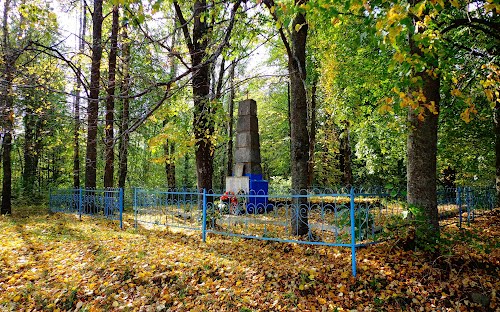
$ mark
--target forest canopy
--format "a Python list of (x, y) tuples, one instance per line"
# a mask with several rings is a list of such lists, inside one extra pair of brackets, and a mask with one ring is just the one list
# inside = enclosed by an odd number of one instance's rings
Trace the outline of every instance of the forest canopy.
[(2, 213), (9, 212), (12, 200), (21, 202), (45, 198), (50, 188), (110, 187), (190, 188), (223, 189), (226, 176), (232, 175), (236, 109), (240, 100), (251, 98), (257, 101), (260, 132), (263, 175), (272, 185), (304, 189), (315, 187), (389, 185), (408, 189), (409, 200), (419, 205), (419, 194), (411, 195), (420, 187), (413, 182), (429, 186), (432, 193), (437, 186), (491, 185), (500, 179), (499, 53), (500, 7), (499, 1), (379, 0), (308, 1), (304, 0), (163, 1), (89, 1), (2, 0), (2, 39), (0, 45), (2, 132)]

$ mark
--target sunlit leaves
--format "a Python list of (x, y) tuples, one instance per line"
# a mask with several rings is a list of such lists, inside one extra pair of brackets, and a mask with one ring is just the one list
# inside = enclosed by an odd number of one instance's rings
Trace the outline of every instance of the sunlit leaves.
[[(346, 249), (245, 240), (214, 235), (209, 236), (206, 244), (201, 243), (199, 235), (182, 231), (171, 231), (159, 228), (140, 228), (137, 232), (125, 221), (126, 230), (122, 231), (112, 222), (84, 217), (82, 222), (70, 215), (48, 215), (43, 213), (25, 218), (0, 216), (0, 239), (4, 242), (0, 249), (0, 308), (7, 310), (28, 309), (50, 311), (87, 310), (92, 311), (149, 309), (155, 311), (165, 310), (214, 311), (232, 310), (239, 311), (263, 310), (272, 311), (291, 311), (298, 308), (320, 311), (341, 311), (386, 309), (395, 310), (441, 309), (450, 311), (478, 309), (495, 310), (498, 306), (497, 290), (500, 285), (497, 276), (498, 249), (491, 249), (499, 241), (498, 211), (494, 211), (460, 231), (454, 227), (446, 227), (447, 244), (443, 246), (443, 256), (436, 259), (419, 252), (402, 251), (394, 241), (358, 250), (358, 278), (352, 278), (350, 271), (350, 251)], [(473, 292), (481, 293), (489, 299), (487, 306), (471, 299)]]

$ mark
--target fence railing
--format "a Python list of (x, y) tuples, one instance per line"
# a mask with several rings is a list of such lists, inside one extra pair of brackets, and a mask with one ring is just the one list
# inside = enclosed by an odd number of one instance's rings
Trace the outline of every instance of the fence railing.
[[(167, 191), (150, 190), (135, 188), (134, 193), (134, 207), (135, 225), (159, 225), (182, 228), (201, 232), (204, 242), (208, 233), (236, 237), (316, 245), (346, 247), (351, 249), (352, 274), (356, 277), (356, 249), (388, 239), (394, 226), (401, 223), (408, 213), (405, 203), (399, 197), (400, 193), (375, 189), (361, 189), (317, 190), (306, 192), (291, 192), (287, 194), (266, 194), (261, 193), (239, 194), (231, 194), (219, 192), (191, 190)], [(490, 189), (457, 188), (438, 190), (438, 209), (443, 226), (454, 223), (461, 227), (463, 216), (469, 222), (473, 219), (476, 209), (493, 209), (495, 192)]]
[[(344, 247), (351, 249), (352, 274), (356, 277), (356, 248), (384, 241), (393, 235), (393, 229), (399, 225), (403, 224), (408, 212), (407, 206), (401, 197), (404, 193), (392, 190), (374, 189), (341, 189), (335, 190), (321, 189), (283, 194), (271, 193), (266, 195), (262, 193), (237, 194), (186, 189), (164, 191), (135, 188), (133, 192), (134, 223), (145, 225), (160, 225), (200, 231), (204, 242), (208, 233), (227, 236), (303, 244)], [(122, 229), (123, 223), (124, 193), (122, 189), (65, 189), (51, 191), (49, 198), (49, 206), (52, 212), (61, 212), (95, 216), (118, 220)], [(496, 201), (496, 193), (494, 188), (480, 188), (460, 187), (437, 190), (438, 210), (442, 226), (457, 224), (460, 228), (465, 219), (469, 224), (474, 218), (477, 211), (484, 209), (493, 209)]]
[(89, 215), (97, 217), (101, 217), (114, 220), (118, 220), (120, 224), (120, 228), (123, 228), (123, 216), (124, 196), (123, 189), (119, 188), (120, 189), (71, 189), (51, 190), (49, 196), (49, 207), (52, 212), (58, 212), (78, 214), (80, 218), (84, 215)]
[(384, 225), (388, 224), (388, 218), (402, 220), (402, 214), (398, 213), (399, 206), (389, 204), (390, 199), (387, 194), (357, 193), (352, 189), (342, 193), (312, 193), (280, 195), (268, 195), (256, 193), (234, 195), (217, 193), (192, 191), (184, 192), (135, 189), (134, 200), (135, 223), (170, 226), (200, 231), (204, 242), (208, 233), (237, 237), (315, 245), (347, 247), (352, 249), (352, 273), (356, 276), (356, 248), (377, 242), (385, 238)]
[(455, 188), (439, 188), (437, 192), (438, 204), (438, 212), (443, 226), (454, 224), (456, 222), (460, 228), (465, 220), (469, 225), (472, 220), (473, 221), (477, 212), (484, 210), (490, 210), (494, 208), (496, 200), (496, 191), (494, 187), (484, 187), (480, 188), (466, 187), (459, 187)]

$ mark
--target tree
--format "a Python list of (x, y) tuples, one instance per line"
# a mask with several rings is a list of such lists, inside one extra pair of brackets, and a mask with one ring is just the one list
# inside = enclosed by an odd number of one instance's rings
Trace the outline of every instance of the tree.
[(189, 22), (185, 18), (178, 1), (173, 1), (174, 6), (177, 18), (179, 21), (189, 53), (191, 61), (191, 66), (194, 70), (192, 73), (192, 86), (194, 109), (193, 129), (194, 133), (198, 189), (212, 189), (213, 165), (213, 159), (214, 147), (211, 137), (214, 132), (213, 113), (213, 109), (209, 100), (210, 88), (210, 74), (211, 64), (221, 52), (223, 47), (227, 44), (229, 38), (234, 24), (234, 16), (241, 3), (241, 0), (236, 1), (233, 7), (230, 21), (223, 38), (222, 42), (213, 54), (209, 55), (207, 49), (211, 38), (206, 16), (210, 13), (206, 1), (202, 0), (197, 0), (193, 2), (192, 11), (192, 31), (189, 30)]
[(12, 172), (11, 163), (12, 134), (14, 118), (13, 107), (13, 97), (12, 92), (15, 67), (15, 63), (18, 56), (14, 49), (12, 48), (11, 43), (9, 27), (9, 12), (11, 9), (11, 0), (5, 0), (4, 5), (2, 27), (2, 79), (3, 83), (1, 85), (0, 96), (3, 120), (2, 125), (3, 130), (2, 151), (3, 176), (2, 181), (2, 195), (1, 214), (11, 214), (11, 208)]
[(228, 109), (228, 113), (227, 130), (228, 140), (226, 148), (227, 160), (226, 172), (227, 176), (233, 176), (233, 148), (234, 126), (234, 111), (235, 89), (235, 83), (234, 85), (236, 61), (233, 61), (230, 66), (229, 73), (229, 84), (230, 84), (229, 88)]
[(89, 89), (90, 89), (87, 112), (87, 134), (85, 176), (85, 188), (96, 188), (97, 168), (97, 141), (98, 119), (100, 80), (100, 68), (102, 53), (102, 33), (103, 11), (103, 0), (94, 0), (94, 5), (92, 15), (92, 60), (90, 72), (91, 77)]
[(118, 160), (119, 164), (118, 181), (118, 187), (124, 189), (127, 175), (128, 159), (129, 133), (128, 131), (129, 125), (129, 100), (130, 78), (130, 68), (129, 70), (131, 59), (130, 50), (131, 48), (128, 36), (128, 29), (127, 24), (124, 24), (122, 32), (122, 50), (121, 48), (123, 62), (122, 63), (122, 78), (120, 86), (120, 97), (122, 106), (121, 109), (121, 121), (119, 125), (119, 153)]
[(110, 41), (111, 46), (110, 48), (108, 64), (108, 81), (106, 103), (105, 130), (105, 161), (104, 184), (104, 188), (112, 188), (114, 184), (114, 126), (115, 86), (118, 46), (119, 18), (119, 9), (118, 5), (114, 5), (112, 11), (112, 23)]
[[(74, 122), (73, 139), (74, 143), (73, 150), (73, 189), (80, 189), (80, 175), (81, 171), (80, 166), (80, 134), (81, 122), (80, 118), (81, 90), (82, 84), (81, 69), (81, 65), (78, 63), (77, 68), (75, 93), (74, 108)], [(85, 38), (87, 23), (86, 4), (83, 0), (81, 4), (81, 9), (79, 31), (79, 54), (83, 55), (85, 51)]]
[[(285, 47), (288, 59), (288, 67), (290, 83), (291, 100), (290, 109), (291, 133), (291, 164), (292, 188), (301, 194), (304, 194), (308, 188), (309, 137), (308, 133), (306, 79), (307, 74), (306, 67), (306, 49), (308, 25), (305, 16), (305, 11), (299, 7), (308, 3), (304, 0), (295, 0), (294, 5), (299, 8), (292, 21), (290, 38), (287, 37), (283, 28), (279, 24), (278, 29), (282, 41)], [(308, 213), (307, 209), (303, 209), (306, 199), (301, 197), (292, 214), (292, 235), (304, 235), (309, 232), (308, 221)], [(276, 5), (273, 0), (267, 0), (263, 2), (268, 7), (276, 22), (280, 19), (276, 14)]]

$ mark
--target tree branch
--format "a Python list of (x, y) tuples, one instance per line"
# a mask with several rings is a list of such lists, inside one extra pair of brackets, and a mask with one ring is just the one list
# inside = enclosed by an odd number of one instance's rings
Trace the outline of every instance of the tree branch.
[[(278, 30), (281, 38), (285, 47), (287, 54), (290, 58), (293, 56), (291, 48), (282, 27), (281, 26)], [(272, 12), (271, 13), (271, 8), (275, 6), (274, 0), (264, 0), (263, 3), (268, 7), (269, 11), (275, 22), (278, 22), (278, 18), (276, 14), (276, 11)]]
[[(468, 19), (457, 19), (452, 22), (449, 26), (445, 27), (442, 31), (443, 34), (460, 27), (469, 27), (474, 28), (483, 32), (499, 40), (500, 40), (500, 35), (497, 34), (500, 32), (500, 23), (492, 22), (487, 20), (475, 18)], [(485, 27), (482, 26), (487, 26)]]
[[(88, 96), (89, 96), (88, 91), (88, 82), (85, 78), (80, 75), (80, 71), (78, 67), (69, 60), (65, 58), (65, 56), (58, 50), (51, 46), (46, 46), (37, 42), (32, 42), (32, 45), (42, 48), (43, 49), (31, 49), (29, 50), (37, 51), (64, 61), (70, 68), (73, 71), (77, 78), (82, 84), (84, 88), (87, 95)], [(54, 53), (49, 53), (48, 51), (52, 52)]]
[(174, 8), (182, 29), (186, 42), (186, 43), (191, 54), (194, 53), (194, 47), (189, 31), (188, 27), (188, 23), (185, 19), (183, 15), (182, 11), (177, 1), (178, 0), (174, 0), (173, 2)]

